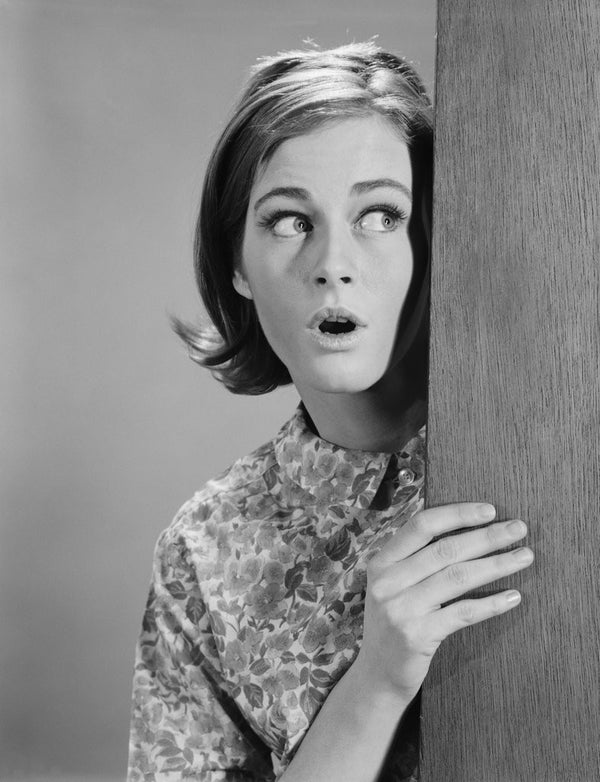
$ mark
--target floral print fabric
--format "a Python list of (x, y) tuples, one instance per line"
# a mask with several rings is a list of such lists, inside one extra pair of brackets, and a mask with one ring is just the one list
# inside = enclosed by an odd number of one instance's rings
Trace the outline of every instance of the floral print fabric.
[[(284, 771), (326, 697), (357, 656), (362, 634), (367, 561), (422, 504), (424, 464), (424, 429), (397, 454), (347, 450), (332, 444), (310, 432), (302, 405), (273, 440), (238, 462), (187, 502), (157, 541), (153, 578), (136, 655), (128, 781), (141, 782), (193, 779), (209, 782), (274, 781)], [(407, 779), (414, 767), (414, 747), (398, 747), (387, 780)]]

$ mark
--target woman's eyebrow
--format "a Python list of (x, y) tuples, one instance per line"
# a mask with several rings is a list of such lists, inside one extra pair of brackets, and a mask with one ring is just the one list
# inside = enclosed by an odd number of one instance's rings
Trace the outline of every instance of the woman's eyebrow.
[(412, 202), (412, 195), (411, 191), (406, 185), (399, 181), (391, 178), (381, 178), (377, 179), (364, 181), (354, 183), (351, 189), (352, 192), (360, 194), (371, 191), (371, 190), (384, 187), (398, 189)]
[(307, 201), (310, 199), (310, 195), (309, 191), (301, 187), (285, 186), (275, 187), (270, 190), (259, 198), (254, 205), (254, 211), (256, 212), (263, 202), (272, 197), (279, 196), (285, 196), (291, 198)]

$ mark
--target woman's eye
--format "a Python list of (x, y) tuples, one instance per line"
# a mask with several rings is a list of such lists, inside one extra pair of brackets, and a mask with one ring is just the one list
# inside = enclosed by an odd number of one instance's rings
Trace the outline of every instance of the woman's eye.
[(389, 232), (395, 230), (404, 217), (401, 213), (382, 209), (377, 209), (366, 213), (359, 219), (359, 227), (364, 230), (382, 232)]
[(272, 226), (272, 231), (276, 236), (286, 238), (292, 238), (302, 234), (307, 233), (311, 230), (311, 225), (307, 219), (298, 215), (287, 215), (273, 221)]

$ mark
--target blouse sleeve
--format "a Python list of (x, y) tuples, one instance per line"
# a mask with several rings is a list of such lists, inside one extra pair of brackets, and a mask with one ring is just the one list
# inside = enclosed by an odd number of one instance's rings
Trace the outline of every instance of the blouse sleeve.
[(268, 750), (248, 728), (234, 704), (219, 685), (216, 649), (207, 612), (183, 537), (172, 528), (165, 531), (157, 543), (153, 578), (136, 652), (129, 754), (128, 782), (173, 782), (187, 779), (202, 782), (265, 782), (274, 778)]

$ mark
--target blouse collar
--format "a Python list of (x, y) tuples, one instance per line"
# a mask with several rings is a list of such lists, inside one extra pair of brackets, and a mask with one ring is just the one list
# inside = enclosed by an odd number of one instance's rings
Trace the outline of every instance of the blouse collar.
[(300, 403), (294, 415), (280, 430), (274, 441), (275, 455), (281, 471), (282, 480), (311, 494), (316, 501), (324, 500), (326, 504), (344, 504), (366, 508), (370, 508), (384, 478), (390, 485), (389, 498), (394, 503), (393, 496), (400, 489), (422, 482), (424, 474), (425, 440), (425, 426), (401, 450), (393, 454), (344, 448), (321, 438), (309, 428), (305, 408)]

